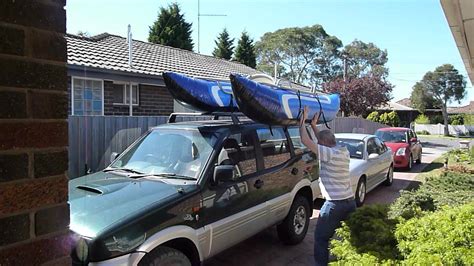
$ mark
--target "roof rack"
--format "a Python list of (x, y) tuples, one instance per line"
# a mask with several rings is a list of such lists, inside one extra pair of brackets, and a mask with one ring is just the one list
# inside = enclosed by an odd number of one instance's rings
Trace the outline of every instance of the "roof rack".
[(213, 120), (218, 120), (220, 116), (221, 117), (230, 117), (234, 125), (240, 124), (239, 116), (245, 116), (243, 113), (239, 112), (201, 112), (197, 113), (171, 113), (168, 119), (168, 123), (175, 123), (178, 116), (213, 116)]

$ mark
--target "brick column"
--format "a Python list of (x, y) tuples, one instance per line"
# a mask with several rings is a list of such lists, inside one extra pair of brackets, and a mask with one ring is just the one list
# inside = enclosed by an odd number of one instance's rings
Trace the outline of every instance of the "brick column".
[(69, 216), (67, 177), (68, 158), (67, 149), (68, 142), (67, 103), (66, 44), (64, 37), (66, 27), (65, 0), (1, 0), (0, 5), (0, 265), (70, 265)]

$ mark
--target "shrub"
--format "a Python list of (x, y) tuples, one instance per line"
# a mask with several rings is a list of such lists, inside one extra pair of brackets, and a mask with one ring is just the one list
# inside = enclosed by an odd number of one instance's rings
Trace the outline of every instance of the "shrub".
[(419, 218), (415, 218), (405, 221), (398, 225), (395, 234), (398, 243), (398, 247), (404, 259), (404, 264), (411, 265), (429, 265), (433, 264), (458, 265), (474, 265), (474, 231), (474, 203), (470, 203), (456, 208), (444, 208), (440, 211)]
[(420, 124), (429, 124), (430, 122), (429, 118), (425, 115), (424, 114), (420, 114), (415, 120), (415, 123)]
[(361, 264), (387, 263), (393, 260), (400, 258), (400, 254), (396, 248), (396, 240), (394, 233), (397, 220), (387, 218), (387, 213), (389, 209), (387, 205), (371, 205), (359, 208), (344, 222), (342, 227), (336, 230), (336, 235), (341, 239), (331, 240), (331, 252), (342, 262), (346, 263), (365, 262)]
[(444, 120), (442, 115), (434, 115), (430, 117), (430, 124), (444, 124)]
[(474, 114), (464, 114), (464, 124), (467, 125), (474, 125)]
[(422, 131), (417, 131), (416, 134), (419, 135), (430, 135), (430, 132), (426, 130), (420, 130)]
[(375, 122), (379, 122), (379, 113), (376, 111), (374, 111), (370, 113), (366, 118), (368, 120)]
[(457, 115), (453, 115), (449, 116), (449, 124), (454, 125), (464, 125), (464, 115), (462, 114), (455, 114)]
[(393, 111), (389, 113), (384, 113), (380, 115), (379, 120), (379, 122), (388, 125), (393, 126), (397, 126), (400, 124), (400, 120), (397, 113), (394, 111)]

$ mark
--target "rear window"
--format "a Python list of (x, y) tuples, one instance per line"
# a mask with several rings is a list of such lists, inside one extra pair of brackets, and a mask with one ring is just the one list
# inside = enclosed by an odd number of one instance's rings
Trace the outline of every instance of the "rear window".
[(405, 131), (378, 131), (374, 134), (378, 137), (383, 141), (385, 142), (402, 143), (406, 143), (407, 141), (407, 132)]
[(258, 129), (257, 132), (258, 137), (263, 154), (264, 164), (265, 168), (270, 168), (284, 163), (290, 159), (290, 156), (287, 139), (283, 129), (281, 128), (272, 128), (272, 130), (265, 128), (261, 129)]
[(302, 144), (300, 136), (299, 128), (292, 127), (294, 128), (288, 128), (288, 132), (290, 136), (294, 149), (296, 155), (302, 154), (306, 148), (303, 144)]

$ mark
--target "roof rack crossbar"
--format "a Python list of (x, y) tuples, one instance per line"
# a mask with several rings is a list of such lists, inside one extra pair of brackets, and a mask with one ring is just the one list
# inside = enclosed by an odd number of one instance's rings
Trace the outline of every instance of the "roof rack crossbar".
[(213, 116), (213, 120), (219, 120), (220, 117), (230, 117), (234, 125), (235, 124), (240, 124), (239, 116), (245, 116), (243, 113), (239, 112), (200, 112), (196, 113), (171, 113), (168, 119), (168, 123), (175, 123), (176, 121), (177, 116)]

